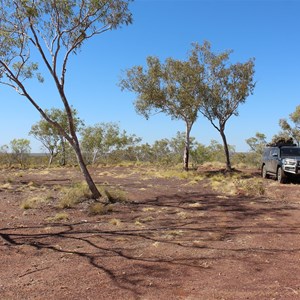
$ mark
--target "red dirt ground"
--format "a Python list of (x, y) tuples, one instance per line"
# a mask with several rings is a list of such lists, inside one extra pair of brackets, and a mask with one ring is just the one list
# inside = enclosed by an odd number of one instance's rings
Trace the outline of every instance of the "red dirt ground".
[[(129, 202), (114, 204), (112, 212), (104, 215), (88, 215), (87, 210), (88, 203), (84, 202), (71, 209), (65, 209), (68, 219), (59, 220), (54, 217), (63, 211), (55, 205), (61, 186), (82, 180), (77, 169), (24, 170), (0, 170), (0, 255), (1, 259), (0, 278), (0, 299), (141, 299), (146, 300), (155, 299), (300, 299), (300, 184), (281, 185), (271, 179), (264, 182), (266, 195), (258, 197), (246, 196), (242, 193), (230, 196), (212, 190), (206, 179), (191, 184), (188, 180), (150, 176), (146, 170), (126, 167), (102, 168), (91, 170), (98, 185), (115, 186), (127, 192)], [(34, 209), (23, 209), (19, 206), (24, 200), (47, 195), (49, 201)]]

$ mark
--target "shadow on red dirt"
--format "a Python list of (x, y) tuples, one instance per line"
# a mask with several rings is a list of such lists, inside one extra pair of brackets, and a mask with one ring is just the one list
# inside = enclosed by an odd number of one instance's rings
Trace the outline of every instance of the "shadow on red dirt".
[[(15, 176), (3, 171), (0, 176), (0, 235), (2, 239), (0, 243), (1, 266), (0, 277), (0, 299), (212, 299), (300, 299), (300, 203), (299, 199), (300, 185), (282, 186), (272, 181), (267, 182), (267, 188), (275, 192), (273, 197), (262, 197), (230, 196), (215, 192), (203, 181), (190, 185), (185, 180), (156, 178), (124, 168), (102, 175), (103, 170), (94, 169), (94, 176), (99, 183), (104, 182), (108, 185), (118, 185), (128, 193), (130, 201), (116, 204), (110, 214), (94, 216), (87, 214), (86, 204), (82, 203), (75, 208), (64, 210), (68, 217), (60, 222), (52, 217), (61, 212), (52, 202), (38, 208), (25, 210), (19, 207), (24, 199), (54, 191), (57, 184), (66, 185), (78, 180), (76, 170), (61, 169), (42, 174), (37, 171), (22, 173), (21, 181)], [(35, 182), (34, 188), (29, 188), (29, 182)], [(15, 179), (7, 181), (9, 176)], [(277, 198), (277, 194), (286, 196)]]

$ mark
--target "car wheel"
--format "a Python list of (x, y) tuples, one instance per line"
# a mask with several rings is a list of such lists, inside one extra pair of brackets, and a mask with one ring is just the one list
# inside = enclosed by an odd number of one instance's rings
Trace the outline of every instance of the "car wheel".
[(263, 165), (262, 170), (262, 177), (264, 178), (268, 178), (269, 177), (267, 173), (266, 167), (267, 166)]
[(287, 177), (285, 173), (280, 166), (277, 171), (277, 179), (279, 183), (285, 183), (287, 181)]

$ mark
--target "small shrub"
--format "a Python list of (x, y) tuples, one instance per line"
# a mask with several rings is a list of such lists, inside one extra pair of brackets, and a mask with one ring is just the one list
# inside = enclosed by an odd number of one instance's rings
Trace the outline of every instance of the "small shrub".
[(143, 212), (147, 212), (154, 211), (156, 210), (152, 207), (146, 207), (142, 209)]
[(112, 219), (108, 222), (111, 224), (115, 226), (120, 226), (121, 225), (121, 221), (119, 219), (113, 218), (115, 219)]
[(34, 205), (31, 200), (25, 200), (21, 203), (20, 208), (25, 210), (34, 208)]
[(202, 167), (208, 169), (224, 169), (226, 166), (226, 164), (222, 162), (214, 161), (210, 161), (212, 162), (206, 162), (202, 164)]
[(47, 218), (46, 220), (51, 222), (56, 221), (69, 220), (69, 215), (67, 213), (63, 212), (59, 213), (58, 212), (55, 216)]
[(76, 184), (72, 187), (63, 189), (62, 192), (63, 195), (59, 202), (58, 206), (61, 208), (71, 208), (75, 206), (77, 204), (83, 201), (91, 198), (91, 193), (87, 185), (83, 183), (78, 183), (80, 184)]
[(9, 177), (4, 181), (7, 183), (13, 183), (14, 180), (10, 177)]
[(34, 198), (27, 199), (23, 201), (22, 202), (20, 206), (21, 208), (26, 210), (29, 209), (33, 209), (38, 207), (50, 201), (50, 198), (46, 196), (47, 197), (36, 196), (38, 197), (32, 197)]
[(178, 211), (177, 216), (182, 219), (186, 219), (187, 217), (187, 213), (185, 212), (179, 212)]
[(134, 224), (137, 226), (143, 226), (143, 224), (144, 223), (140, 222), (140, 220), (136, 220)]
[(5, 183), (1, 185), (0, 186), (1, 189), (11, 190), (12, 188), (12, 184), (8, 182), (6, 183)]
[(151, 216), (150, 216), (143, 218), (139, 220), (141, 223), (145, 223), (153, 221), (155, 219)]
[(265, 187), (262, 179), (252, 178), (245, 180), (237, 180), (235, 181), (235, 185), (237, 190), (244, 193), (248, 196), (263, 196), (265, 193)]
[(89, 206), (89, 214), (94, 215), (103, 215), (113, 211), (113, 209), (112, 205), (106, 205), (96, 202), (98, 203), (94, 203)]
[(128, 201), (128, 198), (126, 192), (122, 190), (116, 188), (110, 189), (105, 188), (102, 186), (98, 188), (103, 198), (109, 203), (115, 203), (119, 202), (123, 203)]

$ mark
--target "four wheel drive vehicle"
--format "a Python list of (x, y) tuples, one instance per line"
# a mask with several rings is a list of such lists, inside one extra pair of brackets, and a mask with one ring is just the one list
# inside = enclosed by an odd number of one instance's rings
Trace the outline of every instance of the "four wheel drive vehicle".
[(263, 178), (268, 178), (270, 175), (275, 177), (280, 183), (284, 183), (288, 181), (289, 178), (294, 177), (300, 177), (300, 148), (293, 144), (291, 145), (271, 146), (264, 149), (262, 160), (261, 170)]

